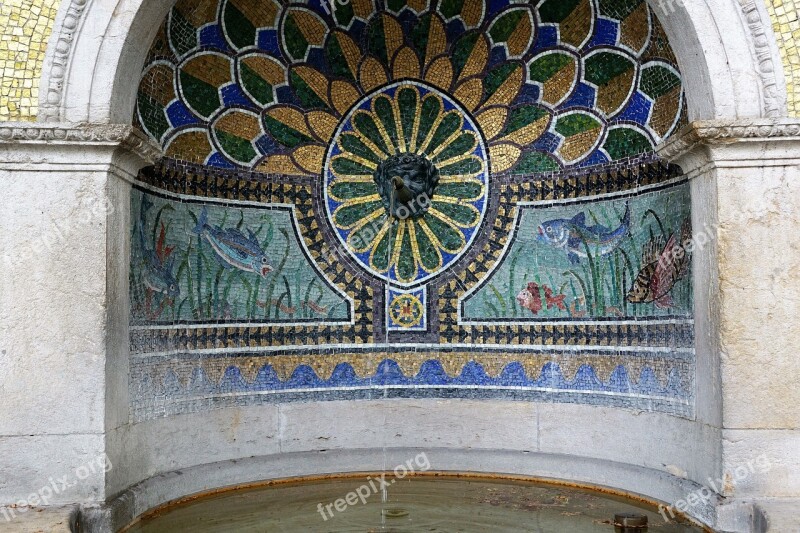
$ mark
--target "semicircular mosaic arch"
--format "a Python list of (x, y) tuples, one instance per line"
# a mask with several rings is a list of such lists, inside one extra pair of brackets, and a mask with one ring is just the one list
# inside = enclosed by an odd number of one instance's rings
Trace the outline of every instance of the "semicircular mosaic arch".
[[(272, 0), (179, 0), (156, 35), (140, 80), (134, 121), (163, 148), (165, 157), (155, 170), (143, 173), (135, 196), (131, 287), (135, 344), (185, 349), (332, 344), (414, 343), (543, 346), (692, 346), (692, 291), (686, 261), (673, 263), (671, 272), (656, 271), (652, 261), (688, 234), (688, 190), (678, 168), (660, 163), (653, 149), (686, 121), (681, 75), (663, 29), (644, 0), (537, 0), (526, 4), (507, 0), (346, 0), (295, 2)], [(660, 390), (676, 392), (685, 405), (691, 376), (684, 356), (676, 379), (669, 364), (659, 362)], [(424, 372), (424, 362), (415, 355), (398, 363), (404, 377)], [(312, 374), (334, 380), (338, 366), (314, 360)], [(356, 364), (348, 363), (359, 376), (377, 372), (379, 360)], [(292, 359), (280, 374), (281, 383), (304, 365)], [(509, 359), (492, 380), (513, 367), (513, 353), (495, 354)], [(667, 291), (653, 288), (665, 276), (674, 280)], [(613, 366), (591, 379), (611, 380)], [(636, 367), (638, 379), (648, 381), (646, 367)], [(441, 357), (448, 377), (468, 367), (449, 368)], [(410, 216), (398, 216), (398, 209), (414, 206)], [(561, 360), (561, 371), (577, 363)]]
[[(178, 2), (155, 40), (139, 89), (137, 117), (144, 130), (160, 143), (170, 158), (223, 168), (243, 167), (270, 174), (323, 176), (328, 214), (342, 243), (367, 270), (405, 286), (423, 281), (446, 268), (466, 250), (484, 214), (490, 175), (509, 173), (528, 175), (565, 168), (597, 165), (647, 153), (674, 129), (681, 117), (683, 100), (680, 78), (664, 33), (644, 1), (544, 0), (537, 5), (500, 1), (444, 0), (439, 3), (391, 1), (379, 10), (372, 0), (335, 1), (321, 4), (222, 0), (218, 2)], [(386, 158), (403, 153), (418, 154), (437, 166), (443, 181), (424, 219), (392, 225), (371, 182), (377, 166)]]
[(507, 1), (443, 0), (439, 3), (391, 1), (379, 10), (371, 0), (336, 0), (331, 4), (238, 0), (178, 2), (161, 28), (149, 55), (140, 86), (136, 116), (143, 129), (163, 146), (168, 157), (219, 167), (241, 166), (264, 172), (297, 175), (319, 175), (337, 126), (359, 100), (377, 88), (403, 79), (435, 88), (459, 103), (464, 113), (472, 116), (486, 139), (492, 173), (511, 171), (524, 174), (567, 167), (606, 163), (646, 152), (673, 131), (682, 114), (683, 94), (676, 62), (663, 30), (643, 0), (544, 0), (535, 5)]

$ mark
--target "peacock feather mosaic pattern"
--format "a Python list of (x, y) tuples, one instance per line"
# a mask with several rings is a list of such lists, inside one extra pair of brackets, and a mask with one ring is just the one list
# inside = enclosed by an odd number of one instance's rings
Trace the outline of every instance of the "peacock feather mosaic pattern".
[[(317, 176), (323, 171), (332, 145), (363, 159), (341, 158), (372, 172), (376, 157), (415, 150), (435, 158), (430, 140), (437, 132), (466, 150), (470, 143), (461, 133), (474, 130), (476, 143), (485, 144), (492, 173), (515, 171), (523, 174), (572, 166), (600, 164), (647, 152), (672, 132), (682, 116), (683, 96), (679, 71), (661, 26), (643, 0), (544, 0), (530, 5), (501, 0), (443, 0), (438, 3), (391, 1), (381, 8), (371, 0), (353, 0), (349, 2), (282, 4), (276, 1), (231, 0), (198, 2), (182, 0), (171, 11), (154, 42), (140, 83), (136, 116), (144, 130), (162, 145), (168, 157), (221, 167), (241, 166), (268, 173)], [(435, 130), (435, 99), (400, 98), (387, 108), (380, 97), (388, 84), (402, 80), (424, 92), (444, 95), (459, 117), (474, 116), (472, 129), (451, 119)], [(359, 144), (342, 134), (342, 120), (359, 107), (368, 108), (355, 127)], [(405, 130), (407, 118), (418, 113), (431, 121), (421, 130)]]
[(131, 203), (131, 417), (136, 420), (225, 406), (268, 402), (397, 397), (466, 397), (592, 403), (693, 416), (694, 350), (689, 187), (679, 168), (660, 162), (652, 150), (685, 120), (681, 78), (662, 28), (643, 0), (594, 0), (387, 2), (283, 3), (248, 0), (178, 1), (157, 34), (141, 77), (135, 121), (164, 148), (164, 160), (140, 173)]

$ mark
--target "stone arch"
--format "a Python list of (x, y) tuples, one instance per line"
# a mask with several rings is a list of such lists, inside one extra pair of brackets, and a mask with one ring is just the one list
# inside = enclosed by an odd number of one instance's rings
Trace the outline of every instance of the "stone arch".
[(747, 0), (732, 2), (712, 0), (708, 2), (660, 1), (652, 0), (651, 4), (661, 19), (685, 76), (691, 120), (704, 120), (722, 118), (749, 118), (786, 116), (786, 93), (781, 66), (781, 60), (770, 25), (770, 19), (762, 2)]
[[(786, 112), (786, 92), (780, 57), (765, 7), (757, 0), (694, 2), (679, 0), (648, 0), (662, 22), (687, 80), (686, 88), (691, 120), (741, 117), (748, 118), (783, 116)], [(150, 42), (173, 2), (162, 3), (143, 0), (119, 0), (110, 5), (79, 0), (66, 0), (61, 6), (54, 27), (44, 66), (40, 95), (40, 120), (74, 122), (129, 123), (136, 89), (130, 83), (130, 72), (140, 72)]]

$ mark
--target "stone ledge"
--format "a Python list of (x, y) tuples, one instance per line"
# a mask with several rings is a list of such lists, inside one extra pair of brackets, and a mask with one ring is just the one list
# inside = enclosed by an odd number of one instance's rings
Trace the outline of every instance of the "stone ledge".
[(673, 161), (682, 157), (700, 146), (717, 145), (726, 145), (749, 142), (800, 141), (800, 119), (755, 119), (753, 120), (717, 120), (692, 122), (677, 132), (668, 140), (657, 147), (657, 153), (666, 160)]
[[(403, 464), (407, 459), (423, 451), (428, 457), (433, 469), (424, 475), (446, 474), (487, 475), (501, 477), (525, 478), (534, 481), (558, 481), (591, 489), (601, 488), (621, 496), (644, 500), (652, 505), (676, 501), (700, 489), (699, 484), (663, 471), (611, 461), (576, 456), (516, 450), (402, 447), (328, 450), (282, 453), (209, 463), (155, 475), (125, 490), (101, 504), (96, 503), (82, 505), (77, 519), (80, 531), (88, 533), (104, 533), (118, 530), (150, 511), (187, 497), (276, 480), (334, 477), (342, 474), (363, 473), (368, 474), (385, 471), (387, 465)], [(691, 519), (710, 527), (714, 523), (717, 500), (715, 496), (708, 502), (702, 502), (692, 509)], [(626, 480), (624, 490), (617, 480)]]
[(0, 529), (5, 533), (69, 533), (75, 530), (79, 507), (76, 503), (76, 505), (57, 507), (33, 507), (22, 510), (18, 509), (0, 508)]
[(130, 125), (114, 124), (103, 125), (97, 124), (25, 123), (1, 123), (0, 128), (0, 146), (19, 145), (94, 146), (105, 146), (122, 148), (138, 156), (143, 160), (152, 164), (162, 156), (161, 148), (144, 134)]
[(765, 527), (767, 532), (795, 532), (800, 531), (800, 515), (798, 515), (798, 509), (800, 509), (800, 498), (792, 499), (759, 499), (755, 500), (755, 506), (759, 513), (763, 516), (762, 520), (766, 522)]

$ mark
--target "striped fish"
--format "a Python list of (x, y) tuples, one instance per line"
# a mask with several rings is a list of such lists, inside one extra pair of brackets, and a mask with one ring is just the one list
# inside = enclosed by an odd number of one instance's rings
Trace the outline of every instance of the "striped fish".
[(257, 274), (264, 278), (273, 270), (269, 260), (259, 244), (256, 235), (248, 230), (249, 236), (245, 236), (236, 228), (225, 229), (218, 227), (213, 227), (208, 224), (208, 216), (205, 206), (193, 231), (199, 236), (206, 239), (211, 246), (220, 262), (223, 266)]
[(649, 303), (653, 302), (659, 308), (665, 309), (671, 308), (674, 304), (669, 293), (678, 281), (687, 274), (690, 257), (687, 247), (691, 240), (691, 222), (687, 219), (682, 226), (680, 240), (673, 233), (665, 245), (663, 245), (663, 238), (653, 238), (643, 247), (642, 262), (643, 266), (626, 297), (628, 302), (634, 304)]
[(581, 258), (586, 258), (590, 252), (595, 257), (608, 255), (616, 249), (628, 234), (631, 226), (631, 215), (630, 208), (627, 203), (625, 212), (619, 226), (615, 229), (611, 229), (599, 224), (587, 226), (585, 212), (580, 212), (571, 219), (556, 219), (543, 222), (538, 228), (538, 240), (551, 246), (565, 250), (571, 263), (578, 264)]

